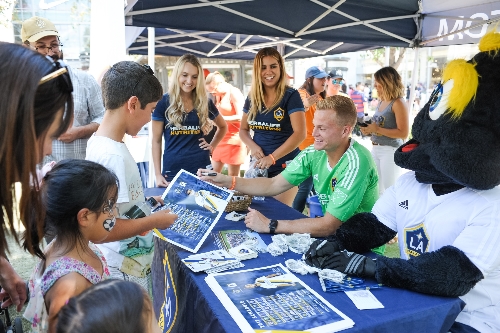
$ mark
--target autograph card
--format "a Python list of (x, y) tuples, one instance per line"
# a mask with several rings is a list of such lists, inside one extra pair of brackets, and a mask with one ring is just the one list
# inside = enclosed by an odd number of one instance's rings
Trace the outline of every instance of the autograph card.
[(193, 255), (191, 255), (182, 260), (189, 268), (195, 272), (205, 271), (205, 270), (227, 265), (232, 264), (238, 262), (236, 258), (225, 251), (221, 250), (212, 251)]
[(201, 180), (196, 176), (184, 170), (180, 170), (169, 185), (162, 196), (166, 207), (179, 216), (170, 228), (161, 230), (154, 229), (155, 235), (162, 239), (178, 246), (191, 252), (196, 253), (199, 249), (221, 216), (227, 204), (231, 198), (232, 192)]
[(354, 291), (345, 291), (346, 295), (350, 298), (358, 309), (362, 310), (371, 309), (375, 309), (384, 308), (383, 304), (368, 290), (356, 290)]

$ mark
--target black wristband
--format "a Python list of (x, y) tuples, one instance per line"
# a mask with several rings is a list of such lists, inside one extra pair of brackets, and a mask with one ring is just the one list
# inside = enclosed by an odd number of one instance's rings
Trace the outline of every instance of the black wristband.
[(276, 229), (278, 224), (278, 220), (272, 219), (269, 224), (270, 234), (275, 234)]

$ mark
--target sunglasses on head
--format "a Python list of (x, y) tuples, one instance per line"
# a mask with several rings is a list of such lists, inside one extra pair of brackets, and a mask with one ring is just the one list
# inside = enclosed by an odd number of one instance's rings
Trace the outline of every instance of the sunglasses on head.
[(63, 67), (59, 61), (57, 61), (53, 63), (54, 67), (54, 71), (42, 77), (39, 83), (39, 85), (41, 85), (45, 83), (54, 79), (58, 78), (59, 82), (60, 83), (62, 88), (68, 92), (73, 92), (73, 87), (69, 73), (66, 67), (65, 66)]

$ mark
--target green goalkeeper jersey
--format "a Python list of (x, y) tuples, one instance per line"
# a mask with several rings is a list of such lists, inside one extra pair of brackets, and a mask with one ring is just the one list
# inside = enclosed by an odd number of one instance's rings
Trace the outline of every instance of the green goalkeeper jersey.
[[(327, 212), (341, 221), (344, 222), (356, 213), (371, 212), (373, 206), (378, 198), (378, 178), (376, 166), (368, 149), (367, 149), (352, 139), (349, 147), (334, 167), (330, 166), (326, 152), (315, 150), (312, 145), (303, 150), (287, 167), (281, 174), (291, 184), (298, 185), (311, 176), (313, 177), (313, 184), (324, 214)], [(384, 254), (385, 245), (372, 250), (377, 253)]]

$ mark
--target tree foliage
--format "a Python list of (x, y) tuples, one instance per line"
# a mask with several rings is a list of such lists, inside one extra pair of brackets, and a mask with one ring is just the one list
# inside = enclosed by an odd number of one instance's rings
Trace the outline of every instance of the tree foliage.
[(0, 25), (2, 25), (6, 27), (12, 22), (12, 12), (15, 2), (15, 0), (0, 0)]
[[(404, 58), (405, 53), (407, 49), (398, 47), (389, 47), (389, 58), (388, 65), (396, 69), (397, 70), (401, 63)], [(382, 67), (386, 66), (385, 65), (385, 59), (386, 53), (385, 48), (380, 48), (378, 49), (370, 50), (374, 61)]]

